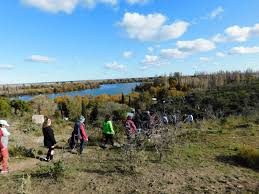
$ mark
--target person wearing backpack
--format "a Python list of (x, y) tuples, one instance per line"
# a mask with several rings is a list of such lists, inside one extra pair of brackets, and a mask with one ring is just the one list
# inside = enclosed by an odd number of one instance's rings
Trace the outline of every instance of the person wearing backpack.
[(128, 142), (129, 144), (131, 140), (134, 135), (136, 134), (137, 130), (137, 129), (133, 121), (132, 122), (132, 117), (129, 115), (128, 115), (126, 120), (125, 123), (125, 129), (127, 137)]
[(83, 154), (82, 153), (85, 145), (87, 141), (88, 143), (88, 136), (86, 134), (85, 130), (85, 126), (84, 121), (85, 123), (85, 118), (81, 115), (79, 119), (75, 122), (74, 127), (74, 129), (71, 136), (70, 141), (70, 148), (73, 149), (74, 149), (79, 139), (80, 143), (79, 154)]
[(107, 114), (105, 117), (105, 121), (103, 123), (103, 128), (104, 142), (105, 146), (104, 144), (104, 148), (106, 148), (106, 146), (110, 140), (112, 146), (114, 146), (114, 142), (113, 138), (115, 133), (113, 128), (112, 121), (110, 119), (110, 115)]
[(53, 160), (54, 152), (54, 150), (56, 142), (54, 135), (53, 129), (51, 127), (51, 119), (47, 117), (45, 117), (45, 119), (43, 123), (42, 130), (44, 138), (44, 146), (48, 148), (48, 152), (46, 158), (43, 160), (49, 162), (51, 160)]
[(8, 127), (10, 126), (7, 122), (6, 120), (0, 120), (0, 151), (1, 149), (0, 156), (0, 161), (2, 161), (2, 167), (1, 174), (7, 174), (8, 172), (8, 160), (9, 156), (8, 149), (8, 137), (10, 134), (6, 127)]

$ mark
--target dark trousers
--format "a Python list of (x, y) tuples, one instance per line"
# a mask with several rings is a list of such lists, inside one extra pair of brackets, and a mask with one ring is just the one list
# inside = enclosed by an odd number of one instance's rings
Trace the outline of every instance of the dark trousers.
[(47, 157), (45, 157), (49, 160), (52, 160), (53, 159), (54, 151), (54, 147), (50, 146), (49, 145), (48, 150)]
[(80, 141), (80, 146), (79, 153), (81, 154), (84, 148), (85, 144), (85, 140), (82, 138)]
[(103, 143), (108, 144), (109, 140), (110, 141), (112, 146), (114, 145), (113, 136), (113, 134), (104, 134), (105, 142)]

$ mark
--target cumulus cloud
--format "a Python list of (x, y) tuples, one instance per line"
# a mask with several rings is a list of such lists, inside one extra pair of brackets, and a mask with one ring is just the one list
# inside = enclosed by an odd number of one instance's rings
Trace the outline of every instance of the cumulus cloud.
[(149, 2), (149, 0), (127, 0), (127, 3), (131, 4), (129, 5), (140, 4), (144, 4)]
[(51, 58), (47, 56), (36, 55), (32, 55), (28, 57), (27, 56), (26, 61), (41, 63), (51, 63), (55, 61), (55, 59), (53, 58)]
[(123, 51), (123, 57), (127, 59), (132, 57), (133, 53), (134, 52), (129, 51), (125, 51), (124, 53)]
[(160, 59), (159, 56), (149, 55), (145, 55), (145, 58), (142, 62), (142, 63), (149, 64), (149, 65), (158, 63)]
[(176, 39), (183, 35), (187, 30), (189, 25), (190, 24), (184, 21), (176, 21), (170, 24), (166, 24), (167, 18), (167, 17), (159, 13), (144, 15), (137, 13), (132, 13), (126, 12), (128, 13), (125, 13), (123, 18), (119, 25), (124, 28), (130, 39), (136, 39), (142, 41), (160, 41), (167, 40)]
[(44, 11), (46, 11), (52, 13), (64, 12), (68, 14), (72, 13), (76, 7), (80, 4), (82, 4), (89, 8), (91, 8), (95, 7), (97, 3), (109, 4), (113, 6), (117, 5), (118, 4), (118, 0), (21, 0), (21, 2), (25, 5), (38, 8)]
[(161, 49), (160, 53), (161, 57), (166, 58), (183, 58), (187, 57), (196, 53), (205, 52), (211, 51), (212, 50), (216, 48), (215, 44), (212, 41), (204, 39), (194, 39), (196, 40), (182, 41), (177, 41), (176, 46), (178, 47), (176, 48)]
[(107, 69), (118, 71), (125, 71), (126, 70), (126, 66), (118, 63), (119, 62), (114, 61), (114, 62), (106, 64), (105, 67)]
[(240, 42), (244, 42), (254, 37), (259, 36), (259, 24), (254, 24), (256, 25), (252, 26), (241, 27), (237, 25), (231, 26), (225, 29), (224, 34), (218, 34), (216, 35), (211, 39), (215, 42), (228, 42), (233, 41)]
[(21, 0), (22, 3), (26, 5), (38, 8), (45, 11), (55, 13), (59, 12), (72, 13), (75, 8), (79, 2), (79, 0)]
[(161, 52), (161, 56), (168, 58), (184, 58), (188, 56), (189, 54), (190, 56), (190, 53), (182, 51), (176, 48), (172, 49), (162, 49)]
[(10, 70), (15, 68), (15, 66), (10, 64), (0, 64), (0, 70)]
[(188, 52), (192, 53), (199, 52), (206, 52), (215, 49), (216, 46), (215, 46), (214, 42), (213, 42), (209, 40), (203, 39), (199, 38), (201, 39), (197, 39), (189, 41), (177, 41), (177, 45), (178, 49)]
[(210, 13), (209, 17), (212, 19), (213, 19), (221, 15), (224, 11), (224, 9), (220, 6), (216, 8)]
[(233, 47), (229, 52), (229, 54), (233, 55), (236, 54), (259, 54), (259, 47), (255, 47), (257, 46), (253, 47)]

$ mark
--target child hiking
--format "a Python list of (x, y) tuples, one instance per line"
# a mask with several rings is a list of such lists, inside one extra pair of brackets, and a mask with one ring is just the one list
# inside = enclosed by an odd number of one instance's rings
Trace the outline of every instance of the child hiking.
[(46, 116), (43, 124), (42, 129), (42, 130), (44, 137), (44, 146), (48, 148), (48, 152), (46, 158), (44, 160), (48, 162), (48, 161), (53, 160), (54, 150), (56, 142), (54, 135), (53, 130), (51, 127), (51, 119), (47, 117)]
[(131, 140), (134, 135), (136, 134), (137, 130), (137, 129), (133, 121), (132, 122), (132, 118), (129, 114), (129, 116), (127, 116), (127, 118), (125, 122), (125, 129), (127, 137), (128, 142), (129, 144)]
[(9, 125), (6, 120), (0, 120), (0, 146), (1, 152), (0, 157), (0, 161), (2, 161), (2, 165), (1, 174), (5, 174), (8, 173), (8, 161), (9, 157), (8, 148), (8, 137), (10, 134), (6, 127), (9, 127)]
[(113, 129), (112, 121), (110, 119), (110, 115), (106, 115), (105, 117), (105, 121), (103, 123), (103, 128), (104, 142), (105, 146), (104, 144), (104, 148), (106, 148), (106, 146), (110, 140), (112, 146), (114, 146), (114, 142), (113, 137), (115, 133)]

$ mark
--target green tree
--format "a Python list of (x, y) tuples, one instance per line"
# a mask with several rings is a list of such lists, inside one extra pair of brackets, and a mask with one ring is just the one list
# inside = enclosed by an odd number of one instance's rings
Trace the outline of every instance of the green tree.
[(9, 99), (5, 98), (0, 98), (0, 116), (3, 117), (7, 117), (11, 115), (11, 108)]

